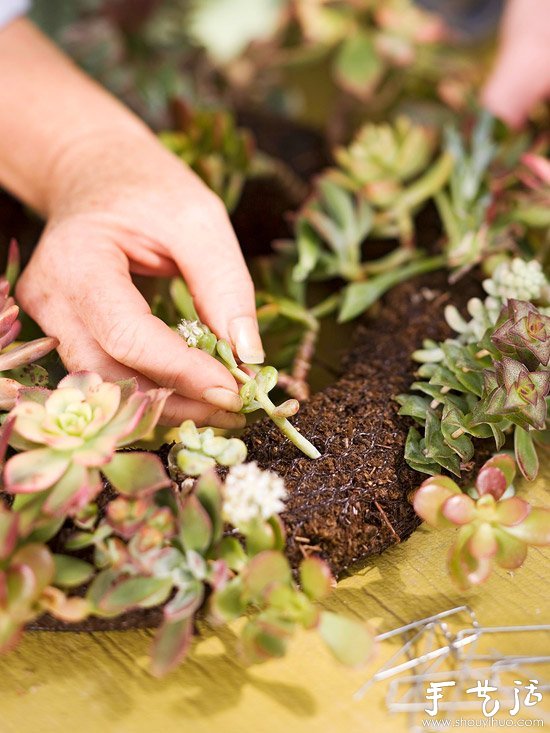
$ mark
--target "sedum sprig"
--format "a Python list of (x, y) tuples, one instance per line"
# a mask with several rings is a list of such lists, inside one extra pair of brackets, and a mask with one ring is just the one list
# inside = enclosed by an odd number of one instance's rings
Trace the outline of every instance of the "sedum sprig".
[[(299, 404), (297, 400), (291, 399), (278, 406), (273, 403), (269, 396), (269, 392), (276, 386), (278, 379), (278, 371), (272, 366), (260, 367), (252, 377), (237, 364), (230, 345), (226, 340), (217, 338), (207, 326), (196, 320), (192, 321), (184, 319), (179, 323), (178, 330), (189, 346), (201, 349), (214, 356), (225, 365), (236, 380), (243, 385), (240, 390), (240, 394), (243, 401), (243, 413), (250, 413), (259, 409), (263, 409), (269, 417), (281, 431), (287, 437), (308, 457), (316, 460), (321, 454), (287, 419), (299, 411)], [(250, 370), (258, 368), (246, 364)]]
[(516, 472), (514, 460), (507, 453), (495, 456), (485, 463), (478, 473), (474, 486), (462, 491), (452, 479), (440, 474), (426, 480), (414, 494), (412, 500), (414, 508), (421, 518), (433, 527), (440, 528), (452, 526), (460, 528), (449, 551), (448, 563), (449, 574), (462, 590), (487, 580), (494, 564), (509, 570), (516, 569), (523, 564), (529, 546), (550, 546), (550, 510), (532, 506), (526, 501), (514, 495), (512, 483)]
[(197, 476), (218, 465), (223, 466), (234, 466), (241, 463), (245, 460), (247, 453), (246, 445), (238, 438), (227, 438), (216, 435), (212, 428), (198, 429), (192, 420), (186, 420), (181, 425), (178, 432), (180, 441), (171, 448), (168, 458), (169, 469), (178, 470), (189, 476)]

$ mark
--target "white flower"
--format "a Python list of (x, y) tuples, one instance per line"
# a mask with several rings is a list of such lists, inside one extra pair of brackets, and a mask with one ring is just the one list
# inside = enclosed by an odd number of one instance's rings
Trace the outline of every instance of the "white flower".
[(266, 520), (284, 510), (284, 501), (287, 495), (283, 479), (272, 471), (264, 471), (259, 468), (256, 461), (231, 467), (223, 487), (223, 508), (224, 518), (236, 528), (242, 528), (256, 518)]
[(206, 332), (205, 328), (199, 321), (195, 320), (194, 321), (183, 319), (178, 325), (177, 329), (179, 334), (186, 340), (188, 346), (197, 348), (199, 340)]
[(504, 301), (510, 299), (533, 301), (540, 299), (544, 289), (548, 288), (549, 283), (538, 261), (532, 260), (528, 262), (520, 258), (515, 258), (510, 262), (504, 262), (497, 266), (491, 278), (484, 281), (483, 286), (488, 294)]

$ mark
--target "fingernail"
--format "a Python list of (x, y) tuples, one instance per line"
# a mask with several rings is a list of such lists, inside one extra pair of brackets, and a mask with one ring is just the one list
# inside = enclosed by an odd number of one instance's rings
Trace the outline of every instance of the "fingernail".
[(209, 388), (204, 391), (202, 397), (205, 401), (216, 407), (233, 412), (237, 412), (242, 408), (243, 404), (241, 397), (236, 393), (226, 388), (218, 387), (212, 387), (214, 388)]
[(246, 419), (245, 415), (232, 413), (221, 411), (217, 411), (210, 415), (205, 422), (208, 425), (212, 427), (231, 429), (243, 428), (246, 424)]
[(240, 317), (235, 319), (230, 323), (229, 332), (239, 357), (244, 363), (257, 364), (263, 363), (264, 359), (264, 353), (256, 322), (252, 317)]

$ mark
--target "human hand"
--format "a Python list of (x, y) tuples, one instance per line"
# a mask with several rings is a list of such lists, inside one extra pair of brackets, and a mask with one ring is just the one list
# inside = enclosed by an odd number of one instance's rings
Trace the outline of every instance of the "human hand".
[(495, 115), (513, 127), (518, 127), (524, 122), (534, 105), (550, 96), (550, 0), (509, 0), (505, 13), (500, 34), (500, 45), (496, 63), (483, 91), (482, 98), (483, 104)]
[(230, 340), (242, 362), (258, 363), (264, 359), (256, 318), (253, 285), (223, 204), (193, 173), (167, 152), (147, 130), (119, 133), (115, 130), (74, 141), (56, 161), (52, 169), (48, 224), (30, 262), (18, 282), (16, 295), (24, 310), (37, 321), (45, 332), (60, 339), (59, 353), (68, 370), (93, 370), (112, 380), (135, 376), (143, 389), (162, 385), (176, 391), (167, 403), (163, 422), (176, 425), (186, 418), (219, 427), (239, 427), (244, 423), (244, 415), (229, 414), (242, 406), (235, 380), (219, 362), (198, 349), (189, 348), (177, 334), (151, 314), (148, 304), (133, 284), (129, 274), (171, 276), (182, 273), (193, 295), (200, 316), (218, 336)]

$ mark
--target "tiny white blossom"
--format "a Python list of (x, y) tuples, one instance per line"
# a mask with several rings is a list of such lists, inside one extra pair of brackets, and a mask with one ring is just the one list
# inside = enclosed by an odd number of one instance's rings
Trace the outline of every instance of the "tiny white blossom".
[(266, 520), (284, 510), (284, 501), (287, 495), (283, 479), (272, 471), (262, 471), (255, 461), (231, 467), (223, 486), (223, 510), (224, 518), (236, 528), (242, 528), (256, 518)]
[(542, 295), (544, 289), (548, 288), (549, 283), (538, 261), (532, 260), (528, 262), (520, 258), (515, 258), (510, 262), (504, 262), (497, 266), (491, 278), (487, 279), (483, 282), (483, 287), (488, 294), (502, 300), (515, 299), (519, 300), (532, 301), (539, 299)]
[(205, 333), (205, 329), (201, 323), (196, 320), (193, 321), (185, 319), (179, 323), (177, 328), (178, 332), (186, 341), (188, 346), (197, 348), (199, 340)]

